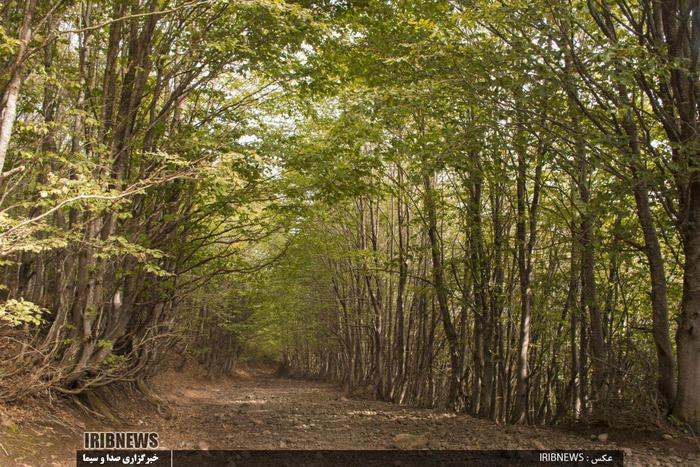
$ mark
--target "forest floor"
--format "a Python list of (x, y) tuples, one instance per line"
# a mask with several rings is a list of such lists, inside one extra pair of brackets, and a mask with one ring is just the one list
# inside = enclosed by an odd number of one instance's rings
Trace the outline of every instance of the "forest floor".
[(608, 432), (608, 441), (591, 440), (591, 436), (603, 432), (574, 433), (547, 428), (500, 425), (461, 414), (402, 406), (371, 400), (347, 398), (333, 385), (309, 381), (273, 378), (269, 371), (238, 371), (237, 377), (208, 381), (195, 374), (169, 372), (158, 376), (153, 383), (156, 393), (168, 404), (170, 415), (159, 416), (154, 407), (136, 399), (127, 397), (119, 403), (121, 423), (116, 425), (78, 417), (73, 413), (46, 419), (48, 412), (22, 420), (21, 416), (28, 408), (0, 408), (0, 465), (33, 466), (55, 466), (74, 465), (75, 449), (81, 448), (83, 430), (112, 431), (157, 431), (162, 449), (353, 449), (417, 448), (440, 449), (624, 449), (627, 465), (649, 466), (660, 465), (700, 465), (698, 449), (692, 440), (664, 439), (658, 434)]

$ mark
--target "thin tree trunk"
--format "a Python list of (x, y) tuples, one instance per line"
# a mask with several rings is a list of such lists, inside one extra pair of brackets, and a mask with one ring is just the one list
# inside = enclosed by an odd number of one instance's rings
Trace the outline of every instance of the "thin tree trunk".
[(649, 271), (651, 286), (651, 301), (654, 343), (655, 341), (658, 368), (657, 381), (658, 390), (669, 408), (672, 408), (676, 394), (676, 367), (669, 332), (667, 288), (664, 260), (649, 202), (648, 187), (642, 171), (638, 132), (630, 108), (625, 115), (624, 128), (629, 140), (630, 153), (632, 160), (632, 188), (635, 200), (637, 215), (644, 237), (644, 252), (649, 263)]
[[(520, 288), (521, 311), (518, 363), (517, 367), (516, 398), (513, 416), (513, 423), (526, 423), (528, 419), (529, 401), (528, 402), (529, 368), (530, 324), (532, 312), (532, 292), (530, 283), (532, 272), (532, 253), (536, 239), (536, 226), (539, 198), (542, 163), (538, 161), (536, 169), (532, 200), (528, 210), (528, 202), (526, 192), (526, 184), (527, 164), (524, 143), (518, 153), (517, 203), (516, 237), (518, 256), (518, 265)], [(529, 216), (529, 237), (526, 231), (526, 224)]]
[(17, 112), (17, 103), (23, 79), (23, 67), (26, 56), (29, 43), (32, 37), (32, 23), (36, 8), (36, 0), (27, 0), (25, 3), (24, 15), (21, 27), (19, 33), (19, 39), (18, 50), (10, 70), (10, 78), (2, 96), (0, 103), (1, 108), (0, 115), (0, 178), (3, 173), (6, 157)]
[(428, 222), (428, 234), (431, 248), (433, 284), (436, 292), (439, 310), (448, 344), (450, 356), (450, 366), (451, 372), (447, 404), (452, 407), (457, 401), (459, 386), (459, 359), (458, 338), (450, 314), (447, 296), (447, 291), (444, 281), (444, 275), (441, 250), (437, 227), (437, 216), (433, 189), (431, 185), (431, 174), (424, 174), (425, 206)]

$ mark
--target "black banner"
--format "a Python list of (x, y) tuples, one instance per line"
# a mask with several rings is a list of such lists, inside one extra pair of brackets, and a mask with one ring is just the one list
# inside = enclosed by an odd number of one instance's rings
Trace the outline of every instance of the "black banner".
[(387, 466), (406, 467), (451, 467), (474, 466), (502, 467), (515, 466), (519, 467), (538, 466), (623, 466), (623, 452), (614, 450), (584, 451), (495, 450), (491, 451), (439, 450), (231, 450), (174, 450), (142, 450), (138, 451), (114, 450), (82, 450), (77, 452), (77, 467), (99, 466), (148, 465), (154, 467), (261, 467), (265, 466), (314, 467), (336, 466), (341, 467)]

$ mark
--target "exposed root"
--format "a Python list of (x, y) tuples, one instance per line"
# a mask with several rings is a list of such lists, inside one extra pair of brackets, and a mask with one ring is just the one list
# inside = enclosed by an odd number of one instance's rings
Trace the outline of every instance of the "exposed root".
[(85, 397), (90, 407), (92, 408), (106, 419), (115, 424), (121, 424), (122, 420), (112, 412), (112, 411), (105, 401), (104, 402), (100, 396), (99, 397), (96, 391), (88, 391), (85, 393)]
[(146, 383), (143, 379), (140, 378), (136, 380), (136, 387), (148, 402), (152, 404), (156, 409), (159, 415), (169, 420), (172, 416), (172, 411), (163, 399), (157, 396)]

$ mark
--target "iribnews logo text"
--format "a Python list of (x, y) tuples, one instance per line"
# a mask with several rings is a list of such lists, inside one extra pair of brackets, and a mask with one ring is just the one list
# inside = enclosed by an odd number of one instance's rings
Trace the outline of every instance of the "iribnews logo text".
[(157, 449), (159, 446), (159, 435), (155, 432), (84, 432), (84, 449)]

